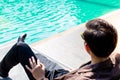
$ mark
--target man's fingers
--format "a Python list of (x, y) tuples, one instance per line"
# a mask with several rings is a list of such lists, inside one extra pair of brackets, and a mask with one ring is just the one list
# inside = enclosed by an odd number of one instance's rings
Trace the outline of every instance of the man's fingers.
[(40, 61), (41, 60), (37, 59), (37, 65), (40, 65)]
[(25, 67), (31, 72), (32, 72), (32, 69), (30, 68), (26, 65)]
[(34, 67), (33, 64), (32, 60), (33, 59), (29, 58), (29, 62), (32, 69)]
[(32, 55), (32, 59), (31, 57), (33, 63), (37, 64), (36, 63), (35, 59)]
[(37, 64), (41, 69), (45, 70), (45, 67), (43, 63), (42, 64), (38, 58), (37, 60)]
[(43, 63), (42, 64), (38, 58), (37, 60), (37, 65), (41, 67), (42, 68), (46, 67), (44, 66)]
[(32, 55), (32, 62), (33, 66), (36, 66), (36, 62), (34, 57)]
[(41, 67), (43, 70), (45, 68), (44, 64), (39, 61), (41, 60), (37, 59), (37, 65)]
[(34, 57), (32, 56), (33, 57), (29, 58), (29, 62), (32, 69), (33, 68), (37, 65)]

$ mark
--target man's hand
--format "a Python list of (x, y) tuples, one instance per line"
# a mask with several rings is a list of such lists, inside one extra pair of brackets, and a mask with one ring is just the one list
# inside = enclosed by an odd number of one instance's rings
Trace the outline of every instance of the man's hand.
[(31, 68), (26, 65), (26, 68), (32, 73), (33, 77), (37, 80), (42, 80), (40, 79), (45, 78), (45, 67), (42, 63), (41, 64), (39, 60), (37, 60), (37, 64), (34, 57), (31, 57), (29, 60), (29, 61)]

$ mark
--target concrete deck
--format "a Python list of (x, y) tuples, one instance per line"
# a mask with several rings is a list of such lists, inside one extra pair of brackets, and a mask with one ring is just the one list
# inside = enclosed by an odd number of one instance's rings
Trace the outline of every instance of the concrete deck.
[[(57, 61), (61, 64), (63, 64), (69, 68), (72, 69), (78, 68), (79, 66), (85, 62), (87, 62), (90, 58), (88, 54), (86, 52), (84, 48), (84, 44), (82, 39), (80, 35), (85, 29), (85, 24), (82, 24), (78, 26), (70, 29), (62, 33), (56, 35), (47, 39), (37, 42), (31, 45), (32, 47), (41, 53), (42, 53), (47, 56), (50, 57), (56, 61)], [(4, 79), (0, 79), (1, 80), (28, 80), (28, 79), (22, 67), (20, 66), (22, 65), (17, 65), (17, 66), (13, 68), (10, 72), (10, 78)], [(120, 10), (117, 10), (100, 17), (110, 22), (117, 28), (118, 32), (119, 36), (120, 35), (119, 30), (120, 32), (120, 27), (119, 29), (120, 23), (119, 24), (120, 18)], [(0, 45), (0, 53), (2, 53), (0, 57), (0, 61), (2, 59), (5, 54), (9, 49), (10, 47), (9, 48), (10, 44), (9, 46), (8, 44), (6, 48), (5, 46), (7, 45), (2, 45)], [(120, 52), (119, 47), (120, 49), (120, 37), (118, 40), (118, 44), (116, 50), (115, 50), (116, 52)], [(6, 49), (5, 51), (4, 48)]]
[(41, 52), (59, 62), (60, 62), (60, 63), (65, 65), (72, 69), (78, 68), (81, 64), (87, 61), (88, 61), (89, 57), (87, 53), (85, 52), (84, 45), (83, 41), (80, 35), (81, 35), (84, 30), (84, 24), (83, 24), (79, 27), (73, 28), (69, 30), (59, 34), (51, 38), (49, 38), (43, 41), (38, 42), (34, 44), (32, 44), (32, 47), (40, 52)]

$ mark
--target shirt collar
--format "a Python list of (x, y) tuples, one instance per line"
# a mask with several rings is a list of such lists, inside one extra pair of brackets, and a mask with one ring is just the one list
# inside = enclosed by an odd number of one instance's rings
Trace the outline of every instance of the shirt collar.
[(113, 66), (112, 62), (110, 58), (106, 59), (108, 60), (98, 63), (94, 64), (89, 64), (92, 62), (90, 61), (87, 63), (83, 65), (79, 68), (78, 72), (85, 72), (97, 70), (108, 68), (112, 68)]

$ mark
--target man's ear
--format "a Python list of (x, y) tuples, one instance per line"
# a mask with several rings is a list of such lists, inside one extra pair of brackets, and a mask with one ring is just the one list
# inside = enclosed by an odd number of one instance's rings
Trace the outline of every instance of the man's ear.
[(87, 43), (84, 43), (86, 51), (89, 53), (90, 49)]

